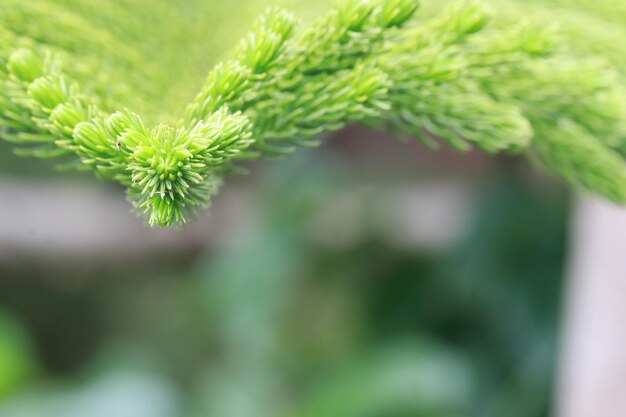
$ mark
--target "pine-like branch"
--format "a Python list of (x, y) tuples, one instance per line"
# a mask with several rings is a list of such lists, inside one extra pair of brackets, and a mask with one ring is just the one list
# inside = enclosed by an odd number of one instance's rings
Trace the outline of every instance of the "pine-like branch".
[(41, 45), (0, 25), (0, 136), (19, 145), (18, 153), (32, 157), (77, 157), (76, 166), (93, 170), (102, 178), (118, 181), (128, 187), (128, 195), (135, 206), (148, 214), (152, 225), (167, 226), (187, 221), (198, 207), (205, 207), (225, 176), (238, 161), (265, 155), (290, 153), (295, 147), (316, 145), (321, 133), (335, 131), (355, 122), (383, 127), (430, 142), (436, 137), (463, 151), (475, 145), (488, 152), (522, 152), (542, 160), (547, 167), (577, 186), (597, 191), (615, 202), (626, 203), (626, 172), (619, 149), (624, 149), (625, 119), (624, 94), (611, 67), (595, 60), (575, 59), (558, 45), (553, 32), (525, 22), (504, 30), (490, 26), (491, 13), (478, 2), (463, 3), (424, 23), (414, 18), (418, 0), (342, 0), (308, 30), (300, 34), (295, 16), (281, 9), (271, 9), (261, 17), (236, 50), (233, 59), (216, 66), (178, 124), (147, 127), (138, 115), (128, 110), (110, 111), (99, 89), (83, 88), (63, 71), (54, 53), (64, 55), (53, 45)]

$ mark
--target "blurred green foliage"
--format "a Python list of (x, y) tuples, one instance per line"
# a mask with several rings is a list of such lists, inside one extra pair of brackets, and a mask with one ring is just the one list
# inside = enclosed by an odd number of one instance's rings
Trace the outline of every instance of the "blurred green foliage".
[[(55, 405), (62, 417), (103, 404), (133, 404), (133, 417), (144, 416), (161, 397), (165, 417), (254, 416), (314, 417), (332, 415), (337, 417), (486, 416), (536, 417), (548, 415), (555, 351), (567, 211), (562, 194), (537, 191), (518, 170), (505, 169), (499, 179), (485, 185), (472, 210), (471, 225), (463, 240), (445, 253), (432, 253), (393, 246), (372, 226), (366, 212), (354, 219), (360, 237), (339, 248), (327, 245), (314, 232), (326, 199), (363, 182), (363, 176), (345, 168), (341, 160), (326, 160), (321, 152), (306, 158), (297, 158), (275, 166), (257, 188), (264, 197), (257, 225), (246, 230), (245, 238), (208, 252), (189, 266), (134, 268), (122, 265), (72, 291), (73, 296), (31, 277), (49, 290), (42, 302), (53, 311), (58, 300), (83, 312), (79, 315), (59, 315), (54, 327), (57, 350), (45, 361), (65, 364), (0, 407), (0, 415), (23, 417), (39, 416), (36, 411)], [(16, 287), (0, 294), (0, 303), (27, 317), (30, 307), (18, 301), (44, 289)], [(70, 335), (86, 325), (99, 343), (84, 343), (80, 354), (72, 347), (80, 341)], [(29, 327), (39, 337), (41, 322), (31, 313)], [(63, 375), (81, 383), (79, 387), (58, 383)], [(358, 205), (373, 205), (376, 193), (358, 200)], [(112, 383), (128, 386), (125, 394), (110, 389)], [(116, 417), (132, 416), (116, 410)]]
[(35, 363), (30, 344), (19, 324), (9, 317), (2, 314), (0, 317), (0, 401), (24, 386), (24, 385), (33, 374), (35, 370)]

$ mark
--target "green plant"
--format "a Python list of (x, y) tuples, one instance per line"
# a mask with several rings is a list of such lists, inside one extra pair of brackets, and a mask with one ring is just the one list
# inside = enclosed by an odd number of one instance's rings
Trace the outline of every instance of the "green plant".
[[(140, 116), (123, 106), (147, 108), (173, 76), (158, 75), (158, 63), (144, 60), (149, 46), (133, 24), (132, 3), (120, 0), (118, 12), (107, 15), (115, 30), (89, 27), (87, 20), (71, 19), (62, 11), (81, 0), (37, 1), (59, 15), (84, 37), (70, 39), (52, 28), (43, 28), (37, 35), (21, 29), (28, 6), (17, 0), (8, 0), (0, 34), (0, 135), (20, 145), (19, 155), (69, 158), (71, 167), (94, 170), (101, 178), (117, 181), (128, 187), (128, 197), (138, 209), (148, 214), (151, 225), (168, 226), (188, 220), (197, 208), (206, 206), (227, 173), (234, 171), (239, 161), (263, 156), (289, 153), (297, 146), (315, 146), (322, 134), (357, 122), (417, 137), (434, 145), (441, 139), (462, 151), (477, 146), (488, 152), (525, 153), (578, 187), (591, 189), (618, 203), (626, 202), (626, 172), (622, 158), (625, 136), (624, 94), (615, 71), (601, 60), (578, 58), (560, 44), (552, 30), (526, 22), (502, 29), (490, 24), (490, 12), (478, 2), (465, 2), (423, 23), (414, 18), (418, 0), (341, 0), (308, 30), (298, 34), (296, 18), (282, 9), (271, 9), (260, 18), (229, 61), (217, 65), (178, 122), (149, 127)], [(145, 0), (161, 18), (173, 13), (166, 3)], [(106, 49), (107, 60), (83, 50), (88, 42)], [(115, 38), (137, 39), (136, 49), (118, 46)]]

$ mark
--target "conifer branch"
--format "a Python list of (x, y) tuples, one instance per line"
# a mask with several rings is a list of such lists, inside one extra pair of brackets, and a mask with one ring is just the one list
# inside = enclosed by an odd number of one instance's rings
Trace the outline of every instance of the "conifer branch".
[[(65, 72), (67, 55), (76, 58), (80, 45), (67, 52), (68, 39), (58, 39), (52, 46), (11, 31), (11, 27), (0, 26), (0, 137), (19, 145), (18, 154), (44, 158), (70, 157), (77, 168), (93, 170), (98, 176), (124, 184), (134, 206), (148, 214), (150, 225), (168, 226), (190, 220), (198, 207), (205, 207), (227, 173), (240, 161), (265, 155), (290, 153), (297, 146), (316, 146), (321, 133), (335, 131), (355, 122), (388, 129), (435, 144), (434, 136), (463, 151), (475, 145), (488, 152), (517, 152), (532, 156), (576, 186), (591, 189), (618, 203), (626, 203), (626, 172), (622, 155), (626, 133), (625, 95), (612, 68), (597, 60), (574, 59), (557, 41), (554, 32), (525, 22), (502, 30), (490, 25), (491, 13), (479, 2), (464, 2), (425, 22), (415, 18), (418, 0), (340, 0), (305, 33), (298, 33), (299, 24), (292, 14), (281, 9), (268, 9), (238, 46), (232, 59), (216, 66), (193, 101), (187, 107), (179, 123), (148, 126), (133, 111), (112, 107), (100, 88), (82, 85)], [(130, 72), (139, 64), (132, 50), (116, 51), (131, 63)], [(93, 35), (98, 38), (110, 36), (96, 31)]]

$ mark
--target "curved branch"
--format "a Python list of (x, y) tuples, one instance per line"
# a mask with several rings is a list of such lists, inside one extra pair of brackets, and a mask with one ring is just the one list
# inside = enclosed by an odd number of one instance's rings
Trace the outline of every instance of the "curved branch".
[[(148, 214), (151, 225), (166, 226), (187, 221), (198, 207), (206, 206), (224, 176), (239, 160), (271, 154), (287, 154), (296, 146), (314, 146), (320, 134), (337, 130), (352, 122), (386, 127), (399, 133), (431, 140), (426, 131), (463, 151), (475, 145), (488, 152), (523, 152), (536, 157), (576, 186), (592, 189), (619, 203), (626, 202), (626, 171), (618, 149), (623, 149), (625, 135), (625, 95), (617, 87), (613, 71), (605, 65), (573, 59), (558, 50), (552, 31), (523, 23), (508, 29), (492, 29), (488, 9), (476, 2), (463, 3), (424, 23), (414, 20), (418, 0), (340, 0), (307, 31), (298, 35), (296, 18), (282, 9), (271, 9), (263, 15), (237, 49), (233, 59), (216, 66), (178, 124), (146, 127), (139, 116), (125, 109), (111, 114), (98, 108), (99, 97), (89, 97), (63, 73), (49, 54), (36, 45), (0, 48), (0, 118), (2, 138), (21, 144), (20, 154), (41, 157), (78, 156), (78, 165), (94, 170), (99, 176), (124, 184), (133, 203)], [(0, 39), (12, 36), (6, 28), (0, 32)]]

